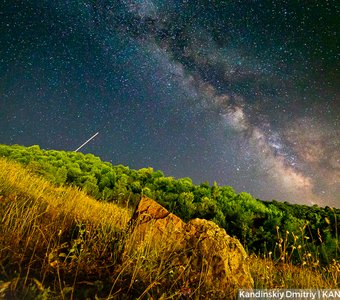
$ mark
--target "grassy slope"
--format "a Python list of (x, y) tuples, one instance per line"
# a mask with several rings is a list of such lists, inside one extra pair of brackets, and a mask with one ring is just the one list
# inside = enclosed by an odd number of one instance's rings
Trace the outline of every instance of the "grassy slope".
[[(150, 250), (150, 244), (140, 248), (134, 257), (125, 257), (124, 262), (120, 259), (125, 239), (130, 236), (125, 230), (132, 211), (113, 204), (98, 202), (77, 189), (69, 187), (55, 187), (44, 179), (31, 174), (21, 166), (0, 158), (0, 269), (0, 298), (11, 292), (17, 299), (67, 299), (100, 298), (134, 298), (150, 296), (166, 299), (179, 298), (186, 290), (187, 279), (184, 275), (178, 278), (174, 277), (170, 258), (160, 258), (161, 250), (155, 253)], [(269, 252), (266, 258), (250, 256), (251, 271), (257, 288), (339, 288), (340, 265), (336, 261), (327, 267), (320, 267), (311, 255), (305, 266), (294, 266), (288, 262), (284, 263), (271, 261)], [(193, 287), (193, 297), (201, 295), (200, 287)], [(284, 245), (286, 256), (289, 256), (289, 248)]]
[(0, 178), (1, 206), (0, 263), (4, 270), (1, 280), (11, 280), (11, 288), (20, 290), (26, 288), (23, 293), (30, 291), (28, 287), (34, 277), (35, 286), (47, 294), (48, 290), (43, 287), (49, 285), (52, 290), (58, 290), (64, 293), (72, 293), (70, 286), (75, 287), (77, 281), (94, 281), (98, 278), (110, 275), (110, 269), (117, 261), (120, 249), (119, 244), (114, 242), (122, 237), (123, 232), (131, 215), (130, 211), (112, 204), (98, 202), (77, 189), (69, 187), (54, 187), (44, 179), (34, 176), (17, 164), (1, 159), (0, 164), (1, 173)]

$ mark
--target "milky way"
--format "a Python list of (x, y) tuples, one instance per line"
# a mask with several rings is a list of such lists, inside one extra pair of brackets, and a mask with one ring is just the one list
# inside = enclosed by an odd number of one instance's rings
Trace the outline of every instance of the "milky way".
[(294, 1), (144, 1), (131, 0), (110, 1), (2, 1), (0, 12), (0, 129), (0, 143), (32, 145), (37, 144), (46, 149), (74, 150), (98, 130), (99, 136), (83, 149), (115, 164), (124, 164), (134, 168), (150, 166), (174, 177), (191, 177), (195, 183), (206, 181), (233, 186), (238, 192), (246, 191), (263, 200), (275, 199), (297, 203), (339, 206), (340, 184), (340, 159), (339, 38), (339, 5), (334, 1), (311, 1), (305, 4)]

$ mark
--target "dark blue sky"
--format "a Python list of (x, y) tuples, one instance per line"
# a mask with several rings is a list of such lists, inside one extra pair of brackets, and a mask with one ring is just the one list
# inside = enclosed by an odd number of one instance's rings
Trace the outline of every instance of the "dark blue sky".
[(309, 1), (306, 5), (297, 1), (143, 1), (132, 0), (110, 1), (3, 1), (0, 10), (0, 143), (30, 145), (37, 144), (46, 149), (74, 150), (97, 131), (98, 136), (81, 150), (86, 153), (91, 152), (112, 163), (128, 165), (132, 168), (151, 167), (162, 170), (168, 176), (193, 178), (194, 182), (216, 181), (221, 185), (231, 185), (238, 191), (246, 191), (264, 200), (274, 199), (299, 203), (339, 206), (340, 180), (339, 24), (339, 5), (334, 1)]

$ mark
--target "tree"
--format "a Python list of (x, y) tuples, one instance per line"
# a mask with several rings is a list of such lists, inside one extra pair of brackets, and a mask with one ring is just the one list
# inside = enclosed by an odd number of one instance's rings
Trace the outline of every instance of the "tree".
[(197, 217), (206, 219), (210, 220), (214, 218), (218, 210), (218, 208), (216, 202), (212, 199), (206, 196), (202, 198), (201, 202), (197, 204), (196, 215)]
[(176, 214), (186, 221), (189, 221), (191, 218), (196, 212), (196, 207), (194, 203), (194, 194), (191, 192), (183, 192), (179, 195), (178, 200), (178, 205), (175, 211), (175, 215)]

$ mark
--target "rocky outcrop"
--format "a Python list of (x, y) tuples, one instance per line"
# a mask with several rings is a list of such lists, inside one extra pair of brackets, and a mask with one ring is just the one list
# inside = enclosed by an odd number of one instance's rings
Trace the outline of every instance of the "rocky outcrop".
[(134, 250), (141, 247), (147, 247), (150, 254), (151, 249), (158, 249), (154, 252), (164, 257), (171, 258), (171, 266), (169, 267), (178, 278), (185, 273), (185, 277), (190, 279), (186, 283), (185, 291), (189, 295), (194, 292), (194, 287), (200, 286), (200, 292), (206, 297), (217, 299), (228, 298), (240, 288), (253, 288), (253, 282), (247, 261), (247, 255), (241, 243), (236, 239), (229, 236), (226, 231), (211, 221), (196, 219), (186, 223), (176, 216), (154, 201), (144, 196), (140, 202), (131, 220), (130, 229), (131, 230), (130, 237), (126, 245), (125, 255), (133, 255)]

